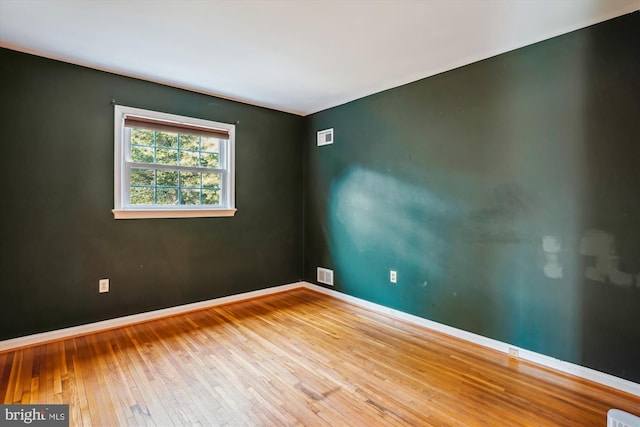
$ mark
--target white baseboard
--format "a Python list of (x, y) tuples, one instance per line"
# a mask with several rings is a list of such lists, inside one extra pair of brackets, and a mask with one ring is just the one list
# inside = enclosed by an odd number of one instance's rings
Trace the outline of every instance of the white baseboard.
[(543, 366), (629, 393), (640, 397), (640, 384), (592, 369), (548, 356), (532, 351), (516, 347), (516, 346), (443, 324), (374, 303), (308, 282), (300, 282), (304, 287), (333, 297), (373, 311), (379, 312), (436, 331), (476, 344), (508, 354), (511, 347), (518, 350), (519, 358)]
[(21, 337), (0, 341), (0, 352), (8, 351), (53, 341), (107, 330), (166, 317), (230, 303), (267, 295), (302, 287), (302, 282), (293, 283), (245, 293), (218, 298), (194, 303), (136, 314), (98, 322)]
[(374, 303), (308, 282), (297, 282), (280, 286), (173, 307), (68, 328), (0, 341), (0, 352), (12, 350), (44, 343), (121, 327), (180, 314), (281, 292), (303, 287), (370, 310), (378, 312), (470, 342), (508, 354), (510, 348), (516, 348), (519, 352), (519, 358), (531, 362), (562, 372), (566, 373), (635, 395), (640, 397), (640, 384), (635, 383), (618, 377), (518, 347), (473, 333), (459, 329)]

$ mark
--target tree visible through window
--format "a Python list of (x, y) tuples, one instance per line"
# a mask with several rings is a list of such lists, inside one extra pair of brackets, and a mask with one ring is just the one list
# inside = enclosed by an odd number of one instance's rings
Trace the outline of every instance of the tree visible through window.
[[(151, 216), (229, 216), (229, 210), (235, 211), (233, 204), (233, 148), (234, 126), (230, 125), (124, 107), (116, 106), (116, 131), (120, 133), (120, 141), (116, 141), (116, 164), (116, 182), (120, 176), (120, 188), (116, 187), (116, 218), (118, 211), (151, 211)], [(189, 215), (174, 213), (179, 210), (195, 212)], [(170, 211), (159, 215), (163, 211)]]

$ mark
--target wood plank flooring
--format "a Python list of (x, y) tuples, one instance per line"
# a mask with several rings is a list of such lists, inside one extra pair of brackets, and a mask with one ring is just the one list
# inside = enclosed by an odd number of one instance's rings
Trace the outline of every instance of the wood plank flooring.
[(68, 403), (72, 426), (243, 426), (247, 425), (378, 426), (606, 426), (606, 412), (613, 407), (640, 414), (640, 398), (506, 357), (502, 354), (479, 347), (307, 290), (299, 289), (288, 292), (0, 354), (0, 401), (6, 403)]

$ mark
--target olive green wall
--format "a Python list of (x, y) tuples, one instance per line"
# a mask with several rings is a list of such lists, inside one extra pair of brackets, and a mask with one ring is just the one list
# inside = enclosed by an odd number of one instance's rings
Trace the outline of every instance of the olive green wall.
[[(335, 269), (335, 290), (640, 383), (640, 38), (640, 13), (635, 13), (309, 116), (305, 140), (304, 279), (315, 282), (316, 266)], [(334, 127), (335, 144), (316, 148), (315, 131)], [(389, 284), (390, 269), (398, 271), (398, 285)]]
[[(0, 53), (0, 123), (2, 147), (0, 270), (0, 340), (299, 281), (302, 262), (301, 213), (302, 195), (301, 170), (303, 118), (287, 114), (2, 49)], [(238, 211), (234, 218), (119, 220), (113, 219), (113, 98), (118, 104), (230, 123), (240, 122), (236, 129), (236, 199)], [(111, 278), (111, 292), (98, 295), (98, 278)]]

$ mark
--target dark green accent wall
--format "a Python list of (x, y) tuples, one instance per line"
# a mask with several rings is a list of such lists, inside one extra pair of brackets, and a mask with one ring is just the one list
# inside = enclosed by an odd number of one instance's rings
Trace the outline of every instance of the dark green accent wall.
[[(0, 340), (299, 281), (302, 262), (301, 173), (303, 117), (292, 115), (2, 49), (0, 55), (0, 140), (2, 145), (0, 248)], [(234, 218), (119, 220), (113, 219), (113, 98), (118, 104), (230, 123), (240, 122), (236, 129), (236, 200), (238, 211)], [(98, 294), (98, 279), (107, 277), (112, 281), (110, 294)]]
[[(335, 269), (335, 290), (640, 383), (640, 98), (640, 12), (634, 13), (308, 116), (304, 152), (304, 279), (314, 282), (317, 265)], [(335, 145), (315, 147), (315, 131), (334, 127)], [(398, 285), (389, 284), (390, 269), (398, 271)]]
[[(334, 268), (338, 291), (640, 383), (640, 146), (640, 12), (635, 13), (340, 106), (305, 118), (15, 52), (0, 48), (0, 125), (3, 157), (0, 235), (0, 340), (294, 282), (302, 277), (314, 283), (316, 266)], [(131, 220), (113, 220), (113, 98), (118, 104), (231, 123), (237, 122), (236, 183), (237, 216), (233, 218)], [(331, 127), (336, 131), (334, 146), (315, 147), (315, 131)], [(97, 280), (111, 278), (111, 293), (97, 294)], [(389, 269), (398, 270), (398, 285), (388, 283)]]

